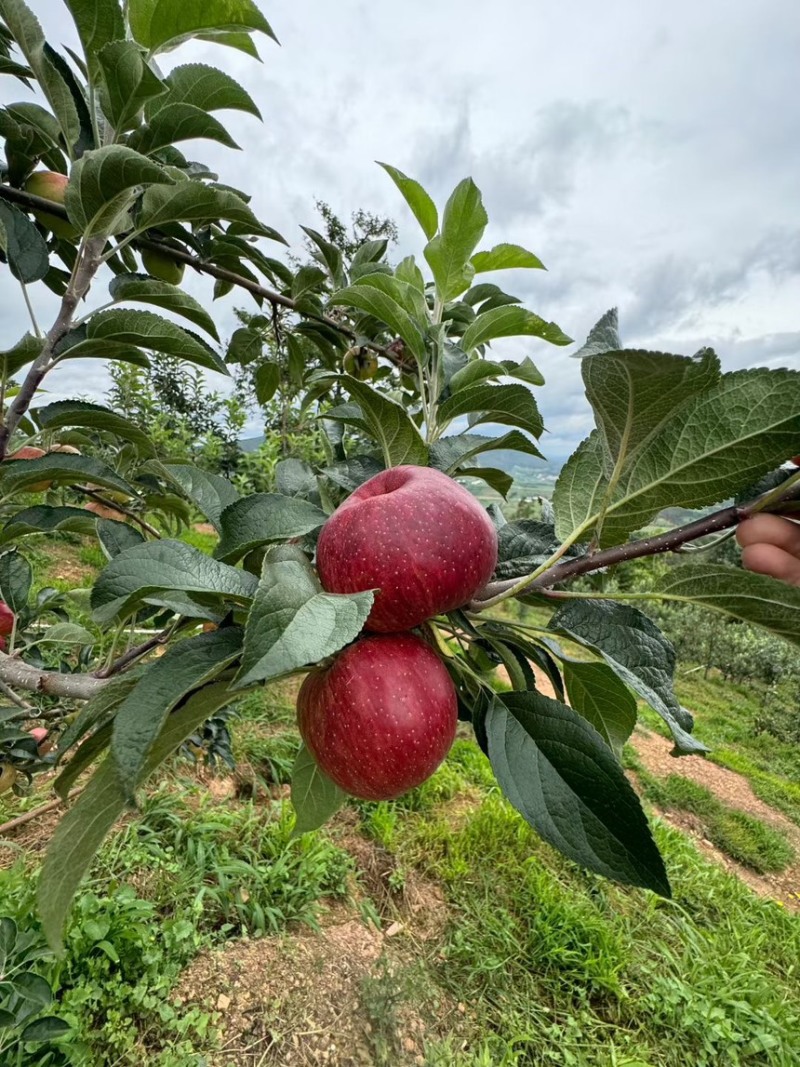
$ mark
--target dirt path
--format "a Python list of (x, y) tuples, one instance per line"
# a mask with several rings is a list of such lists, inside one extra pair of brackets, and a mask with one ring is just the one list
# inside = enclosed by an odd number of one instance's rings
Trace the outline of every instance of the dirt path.
[(744, 776), (715, 764), (701, 756), (684, 756), (677, 758), (670, 755), (672, 744), (666, 738), (638, 727), (630, 740), (646, 770), (661, 779), (677, 773), (710, 790), (725, 806), (745, 812), (784, 832), (797, 855), (794, 863), (780, 872), (761, 875), (738, 863), (714, 846), (705, 836), (702, 822), (697, 816), (685, 811), (659, 811), (660, 818), (690, 835), (703, 853), (737, 876), (759, 895), (779, 901), (788, 909), (800, 912), (800, 828), (783, 814), (768, 805), (754, 794), (748, 781)]

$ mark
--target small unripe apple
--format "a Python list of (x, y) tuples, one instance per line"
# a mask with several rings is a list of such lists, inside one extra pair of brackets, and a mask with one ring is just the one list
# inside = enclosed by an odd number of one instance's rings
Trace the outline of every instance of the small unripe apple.
[(15, 616), (13, 612), (5, 602), (0, 601), (0, 634), (4, 637), (11, 634), (14, 626)]
[(453, 743), (457, 722), (457, 700), (455, 688), (445, 666), (430, 646), (412, 634), (391, 634), (361, 638), (339, 655), (330, 666), (316, 669), (306, 677), (298, 695), (298, 726), (304, 741), (321, 769), (348, 794), (365, 799), (382, 800), (399, 796), (425, 781), (438, 768)]
[[(65, 194), (68, 181), (67, 176), (57, 172), (49, 171), (37, 171), (30, 175), (25, 184), (25, 191), (63, 205), (65, 201)], [(66, 220), (45, 211), (34, 210), (33, 214), (41, 224), (49, 229), (57, 236), (70, 240), (75, 240), (78, 236), (77, 230)]]
[[(45, 451), (35, 446), (24, 446), (15, 452), (6, 456), (6, 460), (28, 460), (39, 459), (46, 455)], [(53, 483), (49, 480), (35, 483), (25, 487), (25, 492), (43, 492), (48, 490)]]
[(0, 763), (0, 794), (4, 793), (10, 789), (16, 780), (17, 774), (16, 770), (11, 763)]
[(417, 466), (400, 466), (381, 472), (356, 489), (333, 514), (322, 529), (317, 548), (317, 566), (324, 590), (336, 593), (350, 593), (373, 589), (378, 590), (365, 628), (381, 632), (396, 632), (411, 629), (425, 620), (464, 605), (487, 583), (496, 566), (498, 545), (496, 529), (484, 508), (468, 491), (442, 472)]
[(184, 271), (184, 264), (177, 262), (167, 255), (161, 252), (147, 248), (141, 251), (142, 263), (147, 273), (153, 278), (167, 282), (174, 285), (179, 285), (183, 279)]
[(343, 360), (343, 368), (346, 373), (355, 377), (359, 380), (364, 381), (373, 379), (378, 369), (378, 361), (375, 353), (366, 348), (352, 347), (346, 353)]

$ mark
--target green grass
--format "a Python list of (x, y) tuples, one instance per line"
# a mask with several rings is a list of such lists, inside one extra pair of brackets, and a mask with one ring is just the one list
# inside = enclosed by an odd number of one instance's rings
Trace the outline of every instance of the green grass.
[(185, 543), (203, 552), (208, 555), (211, 555), (219, 540), (217, 535), (196, 530), (192, 528), (188, 528), (181, 532), (179, 539)]

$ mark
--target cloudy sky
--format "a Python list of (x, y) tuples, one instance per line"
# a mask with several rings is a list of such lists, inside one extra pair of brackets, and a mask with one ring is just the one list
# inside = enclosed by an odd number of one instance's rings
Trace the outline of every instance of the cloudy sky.
[[(423, 182), (440, 205), (460, 179), (470, 174), (482, 190), (490, 219), (485, 246), (509, 239), (539, 254), (549, 272), (515, 272), (493, 278), (579, 341), (607, 308), (617, 304), (625, 344), (688, 354), (709, 343), (717, 349), (727, 370), (747, 366), (800, 366), (800, 98), (797, 91), (800, 7), (795, 0), (675, 1), (667, 6), (624, 0), (573, 0), (568, 4), (498, 0), (490, 7), (471, 0), (408, 0), (400, 5), (344, 0), (259, 0), (282, 45), (260, 39), (261, 65), (233, 50), (195, 43), (167, 56), (164, 67), (192, 60), (221, 65), (247, 87), (263, 111), (264, 123), (236, 112), (224, 117), (243, 153), (202, 142), (183, 150), (217, 168), (221, 179), (251, 191), (256, 213), (298, 244), (300, 223), (315, 224), (314, 199), (324, 197), (343, 218), (360, 207), (396, 218), (402, 234), (396, 256), (422, 252), (421, 234), (393, 184), (374, 161), (388, 161)], [(581, 388), (579, 363), (564, 349), (514, 339), (497, 354), (532, 357), (548, 379), (538, 398), (549, 430), (541, 445), (550, 459), (563, 460), (593, 424)], [(54, 395), (101, 395), (106, 383), (100, 366), (76, 364), (50, 382)], [(0, 310), (9, 344), (27, 328), (18, 288), (5, 273), (0, 278)], [(54, 43), (72, 43), (58, 0), (29, 0)], [(222, 333), (233, 329), (233, 307), (245, 301), (228, 297), (215, 308)], [(4, 77), (0, 83), (2, 102), (25, 97), (21, 84)], [(209, 302), (211, 287), (201, 280), (191, 282), (195, 294)], [(38, 303), (46, 322), (55, 304), (46, 292)]]

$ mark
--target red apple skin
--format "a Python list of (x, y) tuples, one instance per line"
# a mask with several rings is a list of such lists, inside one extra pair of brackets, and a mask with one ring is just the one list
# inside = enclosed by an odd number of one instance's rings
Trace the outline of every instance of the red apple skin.
[(383, 800), (399, 796), (428, 779), (446, 756), (454, 739), (457, 722), (457, 700), (454, 685), (442, 661), (429, 646), (413, 634), (374, 635), (358, 640), (338, 656), (330, 666), (313, 670), (305, 679), (298, 695), (298, 724), (302, 738), (322, 770), (348, 794), (364, 799)]
[[(15, 617), (13, 612), (5, 602), (0, 601), (0, 636), (4, 637), (11, 634), (14, 626)], [(4, 650), (5, 641), (2, 647)]]
[(497, 562), (497, 532), (486, 511), (466, 489), (436, 469), (405, 465), (385, 470), (363, 484), (335, 511), (323, 528), (317, 545), (317, 562), (321, 583), (327, 592), (350, 593), (372, 589), (379, 590), (366, 624), (368, 630), (391, 633), (411, 629), (427, 619), (462, 606), (490, 579)]
[(34, 727), (28, 731), (31, 737), (40, 745), (48, 736), (48, 730), (43, 727)]

